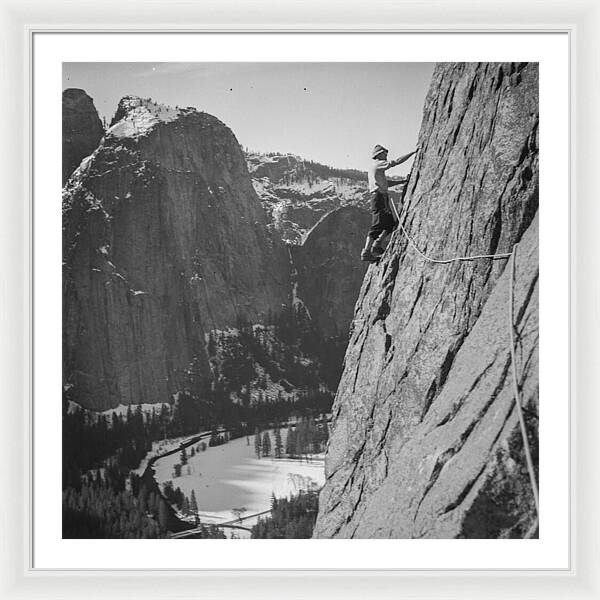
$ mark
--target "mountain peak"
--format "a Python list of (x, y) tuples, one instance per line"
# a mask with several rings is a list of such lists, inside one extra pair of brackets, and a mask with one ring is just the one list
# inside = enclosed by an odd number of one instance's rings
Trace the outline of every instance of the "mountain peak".
[(63, 92), (63, 99), (72, 98), (70, 99), (79, 98), (90, 98), (86, 91), (80, 88), (66, 88)]
[(170, 122), (185, 114), (198, 111), (192, 107), (185, 108), (173, 107), (153, 101), (151, 98), (143, 98), (133, 95), (126, 95), (119, 101), (117, 109), (107, 133), (116, 137), (138, 137), (147, 133), (160, 123)]

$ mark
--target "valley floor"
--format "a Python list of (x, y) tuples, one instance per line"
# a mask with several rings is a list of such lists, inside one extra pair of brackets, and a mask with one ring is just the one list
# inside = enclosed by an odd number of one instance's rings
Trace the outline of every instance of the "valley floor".
[[(269, 456), (258, 459), (255, 454), (254, 435), (233, 440), (223, 445), (211, 447), (197, 453), (192, 457), (188, 455), (188, 463), (183, 467), (181, 477), (174, 477), (174, 465), (180, 462), (180, 454), (176, 453), (157, 460), (154, 466), (156, 483), (163, 489), (166, 482), (171, 480), (174, 488), (179, 487), (188, 498), (194, 490), (198, 505), (200, 521), (206, 524), (238, 523), (234, 509), (242, 509), (242, 526), (249, 528), (255, 524), (259, 514), (270, 510), (271, 496), (282, 497), (308, 489), (319, 489), (324, 483), (324, 454), (309, 455), (307, 459), (274, 458)], [(250, 537), (242, 530), (232, 530), (240, 537)], [(285, 444), (285, 429), (281, 435)]]

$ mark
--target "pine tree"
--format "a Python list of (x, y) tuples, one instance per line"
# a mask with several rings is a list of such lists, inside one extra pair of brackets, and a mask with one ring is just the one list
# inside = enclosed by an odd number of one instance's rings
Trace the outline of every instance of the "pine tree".
[(155, 514), (158, 512), (157, 497), (154, 491), (151, 491), (147, 499), (147, 505), (149, 512)]
[(167, 506), (164, 500), (160, 499), (159, 503), (158, 512), (158, 519), (160, 528), (162, 532), (166, 532), (168, 524), (168, 513)]
[(187, 449), (183, 448), (180, 455), (180, 461), (181, 465), (186, 465), (188, 460), (186, 450)]
[(296, 455), (297, 451), (296, 445), (296, 437), (297, 439), (296, 431), (290, 426), (288, 426), (286, 440), (286, 454), (292, 458)]
[(143, 485), (140, 489), (138, 496), (138, 503), (139, 511), (143, 514), (147, 513), (146, 494), (146, 489)]
[(141, 404), (137, 404), (134, 416), (134, 431), (137, 433), (143, 432), (144, 417), (142, 411)]
[(261, 440), (260, 431), (258, 427), (257, 427), (255, 431), (254, 441), (255, 451), (256, 457), (260, 459), (261, 457)]
[(174, 493), (174, 495), (175, 503), (179, 510), (182, 510), (183, 504), (185, 498), (183, 493), (180, 488), (181, 487), (177, 487)]
[(170, 416), (169, 409), (167, 404), (163, 404), (161, 408), (160, 415), (159, 419), (161, 428), (163, 433), (163, 439), (166, 439), (166, 429), (169, 422)]
[(187, 496), (184, 496), (184, 500), (183, 501), (181, 510), (184, 515), (186, 515), (186, 516), (190, 514), (190, 502)]
[(262, 453), (265, 457), (266, 456), (270, 455), (271, 449), (271, 443), (270, 436), (268, 432), (269, 431), (265, 431), (263, 435), (262, 442)]
[(301, 456), (308, 453), (309, 436), (307, 419), (303, 417), (300, 422), (297, 429), (297, 453)]
[(198, 506), (195, 492), (192, 488), (190, 503), (190, 510), (195, 519), (196, 525), (198, 524)]
[(318, 429), (315, 420), (311, 415), (308, 422), (308, 437), (307, 441), (308, 449), (307, 451), (314, 454), (320, 452), (320, 437)]
[(275, 444), (274, 449), (276, 458), (281, 458), (283, 446), (279, 427), (277, 427), (274, 434)]
[(209, 355), (210, 356), (214, 356), (216, 353), (216, 348), (217, 350), (215, 337), (213, 332), (212, 331), (209, 333), (208, 346), (207, 350)]

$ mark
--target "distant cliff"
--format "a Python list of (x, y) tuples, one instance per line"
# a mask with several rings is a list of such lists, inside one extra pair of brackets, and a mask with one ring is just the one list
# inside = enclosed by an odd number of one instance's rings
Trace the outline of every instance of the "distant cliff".
[(350, 169), (337, 169), (289, 154), (263, 154), (248, 152), (246, 158), (253, 185), (271, 221), (271, 226), (285, 242), (299, 245), (307, 233), (323, 216), (338, 208), (345, 206), (355, 206), (368, 207), (368, 200), (365, 195), (367, 187), (366, 173)]
[(215, 117), (192, 109), (174, 109), (134, 97), (124, 97), (101, 145), (76, 170), (63, 192), (63, 258), (64, 262), (63, 339), (64, 382), (79, 402), (89, 408), (103, 409), (123, 403), (167, 402), (175, 391), (203, 384), (209, 373), (205, 344), (207, 331), (234, 326), (239, 317), (258, 323), (290, 301), (289, 257), (284, 245), (268, 232), (266, 215), (251, 184), (243, 154), (233, 133)]
[(92, 100), (83, 90), (71, 88), (63, 91), (62, 102), (62, 145), (63, 151), (62, 180), (63, 186), (68, 178), (79, 165), (82, 159), (90, 155), (97, 147), (104, 133), (104, 129)]
[[(379, 264), (370, 266), (359, 295), (343, 373), (334, 405), (334, 421), (326, 458), (326, 483), (321, 495), (315, 537), (452, 538), (523, 537), (535, 521), (535, 511), (513, 399), (507, 308), (510, 279), (506, 260), (433, 264), (421, 258), (398, 231)], [(401, 220), (421, 251), (434, 258), (509, 252), (518, 241), (514, 290), (514, 326), (517, 340), (516, 361), (529, 439), (537, 463), (538, 411), (538, 65), (522, 63), (444, 64), (436, 66), (425, 104), (417, 154), (405, 195)]]
[(297, 294), (308, 310), (312, 320), (324, 336), (328, 336), (345, 333), (349, 330), (353, 315), (355, 303), (368, 265), (359, 260), (360, 255), (371, 220), (369, 211), (357, 206), (346, 206), (329, 213), (320, 220), (310, 231), (301, 245), (291, 247), (293, 259), (298, 275)]

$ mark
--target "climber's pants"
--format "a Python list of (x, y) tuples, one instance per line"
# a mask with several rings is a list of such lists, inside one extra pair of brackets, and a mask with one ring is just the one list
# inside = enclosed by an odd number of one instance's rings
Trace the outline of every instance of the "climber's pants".
[(389, 234), (395, 229), (397, 225), (393, 215), (391, 212), (389, 199), (386, 193), (378, 191), (371, 192), (370, 205), (370, 209), (372, 216), (372, 223), (367, 236), (373, 239), (378, 238), (384, 231)]

